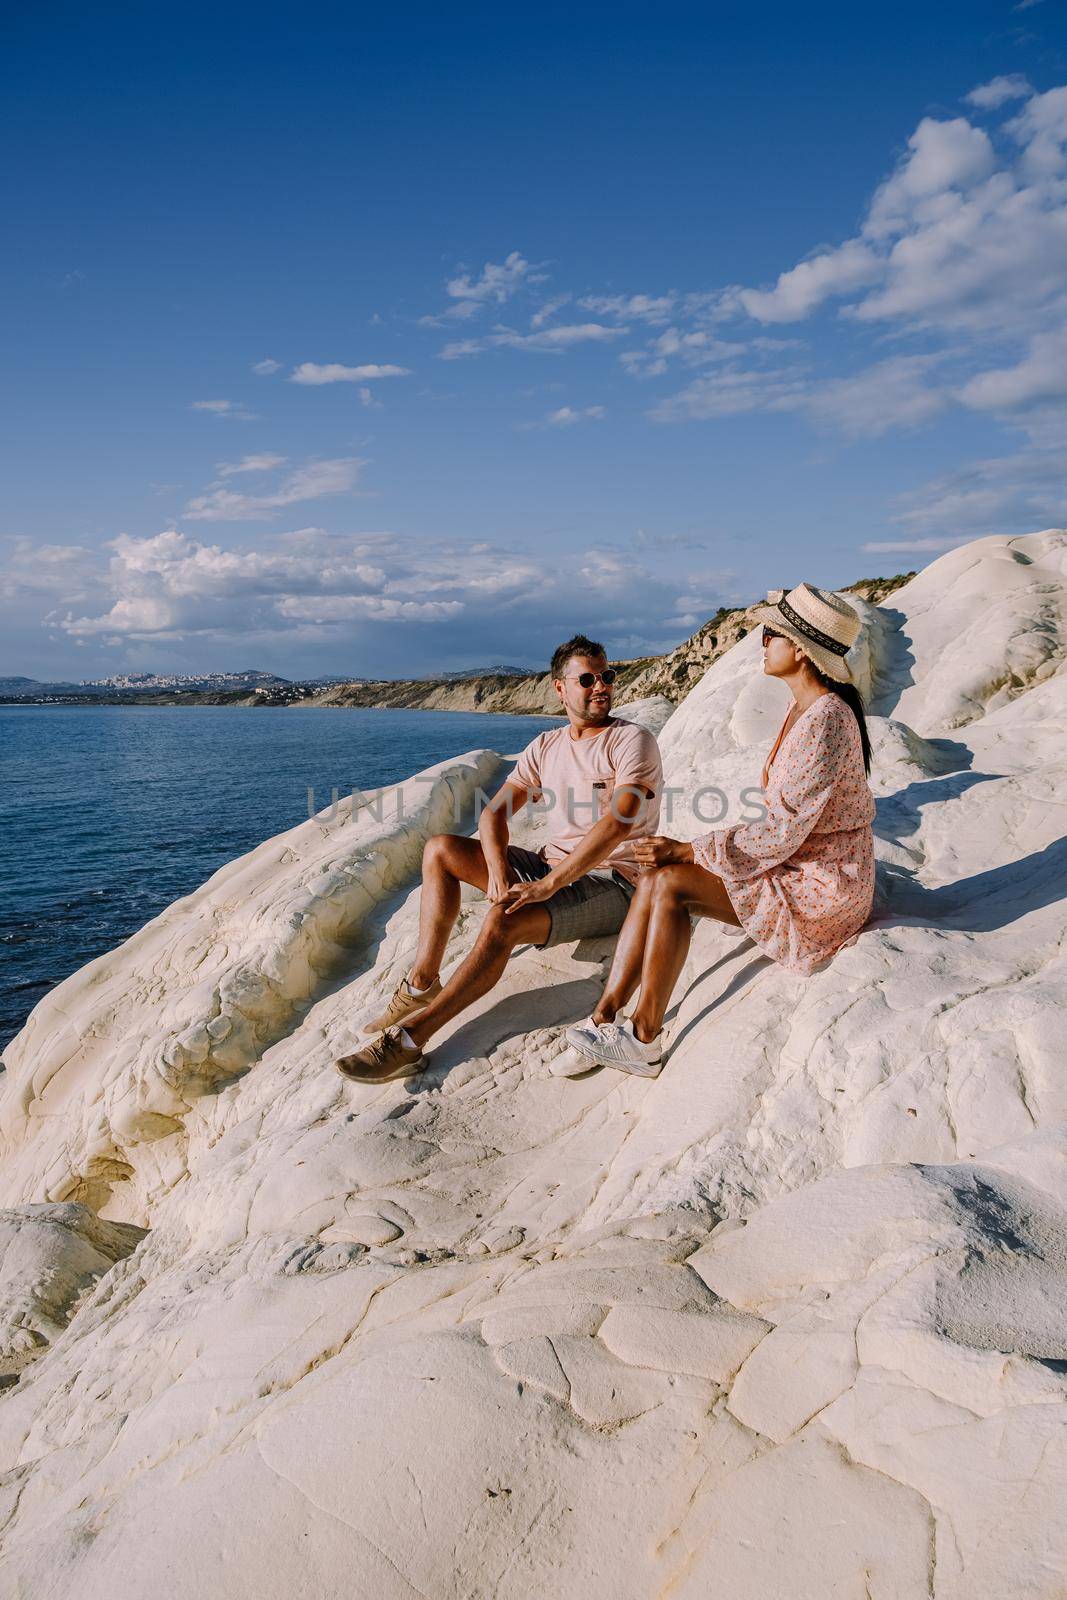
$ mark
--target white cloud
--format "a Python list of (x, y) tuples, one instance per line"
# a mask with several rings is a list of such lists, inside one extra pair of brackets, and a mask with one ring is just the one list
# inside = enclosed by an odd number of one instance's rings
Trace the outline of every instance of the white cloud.
[[(548, 276), (539, 266), (532, 264), (518, 251), (511, 251), (502, 263), (487, 262), (476, 279), (469, 271), (462, 271), (446, 282), (445, 291), (453, 302), (438, 314), (424, 316), (418, 319), (421, 326), (440, 326), (450, 321), (467, 321), (479, 314), (486, 306), (503, 304), (524, 288), (546, 282)], [(563, 296), (559, 303), (564, 303), (570, 296)]]
[(279, 616), (290, 620), (320, 624), (334, 624), (364, 619), (407, 622), (445, 619), (461, 613), (466, 609), (463, 601), (410, 601), (382, 595), (355, 595), (349, 596), (298, 597), (282, 600), (277, 608)]
[(1067, 522), (1067, 473), (1062, 450), (1027, 450), (1013, 456), (980, 459), (940, 476), (899, 497), (893, 521), (915, 534), (946, 533), (965, 540), (993, 533), (1017, 533)]
[(484, 572), (476, 571), (465, 579), (465, 588), (472, 594), (497, 598), (508, 593), (519, 600), (533, 586), (544, 580), (543, 568), (522, 558), (507, 556), (502, 559), (492, 546), (474, 547), (492, 562), (497, 562)]
[(443, 360), (454, 360), (481, 353), (486, 347), (481, 341), (470, 339), (459, 341), (452, 341), (445, 345), (439, 353), (439, 358)]
[(97, 577), (97, 560), (95, 552), (85, 546), (70, 544), (40, 544), (24, 536), (0, 535), (0, 600), (10, 601), (31, 595), (58, 596), (93, 587)]
[(1067, 198), (1037, 186), (1018, 186), (1010, 173), (997, 173), (969, 196), (944, 195), (894, 245), (887, 259), (884, 286), (853, 308), (859, 321), (895, 321), (936, 331), (995, 334), (1024, 329), (1065, 293), (1064, 247), (1067, 242)]
[(995, 110), (1014, 100), (1027, 97), (1033, 92), (1025, 76), (1019, 73), (996, 76), (988, 82), (975, 88), (964, 97), (965, 101), (980, 110)]
[(960, 537), (932, 538), (909, 540), (896, 540), (867, 542), (860, 546), (862, 552), (876, 554), (913, 554), (941, 552), (970, 541), (971, 535)]
[(962, 117), (946, 121), (924, 118), (910, 138), (906, 157), (873, 196), (861, 234), (784, 271), (771, 290), (736, 290), (735, 303), (760, 322), (803, 320), (833, 298), (846, 301), (845, 314), (862, 321), (897, 322), (931, 329), (1004, 330), (1006, 323), (1025, 324), (1051, 298), (1067, 295), (1067, 192), (1049, 176), (1061, 169), (1067, 136), (1067, 91), (1033, 97), (1007, 127), (1024, 147), (1014, 167), (999, 160), (989, 136)]
[(282, 363), (269, 357), (254, 364), (251, 369), (253, 373), (263, 376), (272, 375), (281, 369)]
[(677, 357), (685, 366), (701, 366), (745, 354), (747, 346), (740, 342), (719, 340), (704, 328), (686, 332), (676, 327), (670, 327), (662, 334), (648, 341), (644, 349), (621, 352), (619, 359), (625, 370), (633, 376), (648, 378), (661, 375), (667, 371), (672, 358)]
[(497, 346), (558, 352), (580, 343), (599, 342), (610, 342), (629, 331), (625, 328), (614, 328), (594, 323), (562, 324), (530, 334), (519, 334), (505, 329), (490, 335), (490, 342)]
[(113, 541), (106, 582), (111, 592), (111, 605), (97, 616), (66, 616), (58, 625), (73, 637), (113, 636), (138, 638), (187, 636), (244, 630), (267, 616), (282, 616), (281, 606), (299, 593), (319, 592), (346, 595), (375, 592), (385, 584), (386, 574), (378, 565), (360, 559), (358, 548), (344, 548), (325, 564), (319, 552), (276, 553), (262, 550), (229, 550), (217, 545), (205, 545), (173, 529), (147, 539), (121, 536)]
[(763, 323), (772, 323), (796, 321), (808, 316), (828, 298), (845, 295), (878, 279), (882, 273), (882, 265), (870, 248), (858, 240), (852, 240), (837, 248), (808, 259), (780, 275), (773, 290), (741, 290), (738, 297), (743, 308), (750, 316)]
[(354, 492), (360, 471), (368, 463), (358, 458), (338, 458), (312, 462), (290, 473), (274, 491), (252, 495), (238, 493), (224, 487), (210, 486), (207, 492), (190, 500), (183, 513), (183, 520), (235, 521), (268, 518), (287, 506), (327, 496)]
[(226, 399), (197, 401), (190, 403), (190, 409), (230, 420), (251, 421), (259, 418), (250, 411), (241, 403)]
[(608, 343), (629, 332), (627, 327), (614, 327), (593, 323), (579, 324), (562, 324), (525, 334), (502, 327), (480, 339), (465, 340), (447, 344), (439, 353), (441, 360), (452, 360), (477, 354), (491, 348), (512, 348), (557, 354), (561, 354), (575, 345), (583, 343)]
[(572, 296), (566, 293), (554, 297), (545, 302), (531, 317), (530, 326), (535, 329), (543, 327), (562, 307), (570, 303)]
[(546, 421), (549, 426), (571, 426), (587, 420), (600, 420), (606, 415), (605, 408), (599, 405), (593, 405), (580, 409), (575, 409), (568, 406), (564, 406), (548, 414)]
[(489, 302), (502, 303), (511, 298), (523, 283), (535, 283), (544, 281), (544, 275), (517, 251), (511, 251), (503, 262), (498, 264), (487, 262), (476, 280), (467, 273), (461, 273), (446, 283), (446, 293), (452, 298), (464, 304)]
[(1053, 402), (1067, 400), (1067, 328), (1053, 332), (1034, 336), (1026, 357), (1011, 366), (988, 370), (975, 376), (962, 388), (961, 397), (968, 406), (1003, 413), (1026, 410)]
[[(763, 409), (794, 410), (858, 436), (872, 436), (890, 426), (918, 426), (957, 405), (983, 410), (1025, 426), (1035, 443), (1067, 442), (1067, 172), (1067, 86), (1035, 95), (1020, 74), (998, 77), (972, 91), (968, 102), (988, 112), (1025, 98), (1023, 108), (1001, 125), (998, 142), (964, 118), (920, 120), (895, 171), (875, 190), (860, 233), (781, 272), (773, 287), (721, 290), (708, 313), (719, 320), (726, 309), (766, 324), (800, 321), (836, 301), (838, 318), (923, 341), (919, 353), (890, 358), (845, 375), (813, 376), (807, 385), (732, 367), (660, 403), (650, 414), (659, 421)], [(674, 358), (696, 365), (702, 357), (690, 329), (678, 321), (644, 349), (622, 353), (624, 367), (647, 376), (662, 374)]]
[(732, 366), (713, 376), (700, 377), (679, 393), (664, 399), (648, 412), (650, 419), (660, 422), (703, 420), (757, 411), (797, 413), (819, 423), (830, 424), (852, 437), (876, 437), (892, 428), (920, 426), (956, 401), (952, 386), (929, 378), (939, 359), (932, 355), (890, 357), (844, 378), (816, 379), (799, 367), (762, 370)]
[(288, 381), (302, 385), (316, 386), (342, 382), (364, 383), (371, 380), (410, 375), (410, 369), (395, 365), (368, 364), (356, 366), (348, 366), (338, 363), (324, 363), (303, 362), (294, 369)]
[(778, 353), (783, 351), (800, 349), (804, 348), (805, 341), (795, 338), (778, 338), (763, 336), (758, 336), (751, 340), (751, 347), (762, 353)]
[(894, 427), (915, 427), (929, 420), (947, 408), (954, 401), (951, 389), (929, 378), (937, 359), (929, 354), (888, 358), (845, 378), (826, 380), (813, 385), (802, 406), (815, 419), (834, 423), (846, 433), (858, 437), (876, 437)]
[(909, 154), (896, 171), (877, 191), (871, 204), (864, 230), (868, 238), (879, 239), (898, 232), (913, 219), (917, 207), (934, 197), (942, 197), (950, 191), (966, 192), (991, 175), (996, 166), (996, 157), (989, 136), (962, 117), (943, 122), (924, 117), (908, 140)]
[(756, 411), (793, 411), (804, 405), (809, 391), (808, 381), (802, 376), (789, 371), (769, 372), (735, 368), (723, 372), (695, 379), (685, 390), (660, 402), (647, 413), (652, 421), (667, 423), (688, 420), (705, 420)]
[(1034, 96), (1014, 119), (1007, 124), (1008, 131), (1023, 145), (1022, 163), (1026, 172), (1034, 179), (1061, 177), (1067, 167), (1067, 87), (1059, 87), (1044, 94)]
[(669, 321), (677, 304), (678, 296), (674, 291), (664, 295), (654, 296), (642, 294), (627, 295), (585, 296), (577, 302), (582, 308), (592, 311), (598, 315), (613, 316), (620, 320), (645, 322), (655, 325)]
[(246, 454), (238, 463), (217, 463), (216, 472), (220, 479), (238, 474), (267, 471), (286, 464), (287, 458), (278, 454)]
[[(469, 662), (472, 636), (489, 658), (546, 660), (559, 638), (580, 627), (606, 639), (613, 650), (653, 650), (678, 642), (678, 583), (643, 565), (636, 550), (588, 549), (584, 544), (543, 564), (520, 552), (484, 543), (401, 539), (394, 534), (332, 535), (307, 527), (284, 535), (258, 537), (254, 549), (204, 542), (172, 529), (148, 538), (119, 537), (106, 548), (107, 569), (98, 571), (92, 605), (51, 612), (51, 625), (74, 642), (94, 642), (128, 651), (185, 640), (221, 642), (230, 650), (298, 643), (330, 649), (326, 670), (344, 670), (344, 653), (356, 640), (414, 623), (435, 628), (437, 660)], [(694, 580), (713, 611), (718, 600), (712, 575), (696, 574)], [(402, 668), (416, 665), (405, 649), (396, 659)], [(627, 619), (641, 617), (639, 632)]]
[[(697, 369), (699, 375), (678, 393), (660, 399), (647, 414), (659, 422), (775, 411), (799, 414), (855, 437), (874, 437), (892, 427), (919, 427), (960, 405), (1024, 422), (1034, 439), (1047, 444), (1057, 426), (1067, 438), (1067, 385), (1058, 377), (1067, 357), (1058, 329), (1067, 327), (1067, 87), (1035, 95), (1020, 74), (1006, 74), (972, 89), (967, 102), (984, 113), (1025, 102), (992, 136), (965, 117), (921, 118), (893, 170), (874, 190), (857, 236), (820, 249), (782, 272), (770, 287), (729, 286), (696, 293), (555, 295), (536, 308), (527, 331), (505, 324), (444, 344), (439, 357), (452, 362), (502, 348), (559, 355), (574, 348), (615, 343), (637, 327), (643, 332), (636, 346), (622, 345), (618, 361), (632, 376), (654, 380), (677, 368)], [(847, 347), (851, 366), (865, 324), (881, 334), (922, 340), (906, 353), (860, 363), (858, 370), (829, 372), (782, 365), (778, 358), (799, 341), (765, 336), (745, 340), (727, 337), (724, 324), (745, 316), (764, 326), (802, 321), (830, 305), (853, 324)], [(527, 261), (515, 251), (503, 264), (452, 278), (449, 294), (471, 311), (508, 299), (529, 276)], [(556, 315), (571, 301), (598, 320), (559, 322)], [(561, 405), (555, 426), (567, 426), (581, 412)]]

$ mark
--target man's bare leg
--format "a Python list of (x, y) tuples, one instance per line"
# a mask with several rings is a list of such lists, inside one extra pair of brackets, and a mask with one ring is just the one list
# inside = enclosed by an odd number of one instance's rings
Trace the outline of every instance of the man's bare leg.
[(602, 996), (592, 1014), (593, 1020), (598, 1024), (614, 1021), (617, 1014), (633, 995), (640, 984), (643, 958), (653, 901), (654, 869), (641, 873), (622, 928), (619, 934), (608, 977)]
[(488, 909), (476, 943), (437, 998), (405, 1026), (412, 1041), (421, 1047), (447, 1022), (466, 1009), (498, 982), (514, 948), (521, 943), (542, 944), (548, 937), (551, 925), (550, 914), (544, 905), (533, 904), (509, 913), (500, 905), (491, 905)]
[(488, 884), (488, 871), (482, 847), (478, 841), (466, 837), (443, 834), (429, 838), (423, 852), (419, 945), (409, 977), (410, 984), (420, 990), (428, 989), (438, 977), (445, 949), (460, 910), (462, 882), (471, 884), (485, 891)]
[(640, 978), (641, 995), (631, 1018), (636, 1038), (648, 1044), (659, 1035), (667, 1007), (688, 953), (691, 937), (690, 912), (737, 926), (739, 922), (721, 878), (696, 865), (682, 864), (653, 869), (648, 875), (653, 879), (650, 912)]

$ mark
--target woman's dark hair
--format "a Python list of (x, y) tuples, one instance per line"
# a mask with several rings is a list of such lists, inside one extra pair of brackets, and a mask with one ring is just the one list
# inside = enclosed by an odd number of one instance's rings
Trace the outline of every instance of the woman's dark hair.
[(809, 657), (809, 663), (821, 683), (827, 688), (838, 695), (851, 709), (858, 723), (860, 735), (865, 774), (869, 776), (871, 764), (871, 748), (862, 697), (854, 684), (850, 682), (839, 682), (823, 672), (812, 664)]

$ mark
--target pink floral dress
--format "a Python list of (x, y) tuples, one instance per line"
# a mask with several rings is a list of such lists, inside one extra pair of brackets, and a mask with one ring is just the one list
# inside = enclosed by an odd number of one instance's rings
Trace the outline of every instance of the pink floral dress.
[(760, 950), (789, 969), (809, 975), (859, 932), (870, 915), (874, 891), (873, 820), (876, 808), (864, 771), (859, 729), (853, 712), (837, 694), (827, 691), (801, 713), (787, 734), (783, 725), (764, 771), (766, 818), (716, 831), (694, 842), (695, 863), (721, 877), (739, 921)]

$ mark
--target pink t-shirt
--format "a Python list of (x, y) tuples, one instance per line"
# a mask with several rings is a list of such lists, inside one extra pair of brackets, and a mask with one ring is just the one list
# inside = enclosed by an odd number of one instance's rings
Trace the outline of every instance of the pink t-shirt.
[(609, 814), (614, 789), (632, 784), (652, 794), (628, 834), (596, 868), (600, 870), (614, 869), (634, 883), (640, 871), (632, 850), (634, 839), (657, 834), (663, 773), (657, 742), (651, 732), (637, 724), (613, 718), (597, 734), (573, 739), (569, 723), (538, 735), (521, 754), (509, 782), (551, 802), (547, 814), (549, 836), (543, 852), (545, 860), (554, 864), (567, 856), (602, 816)]

